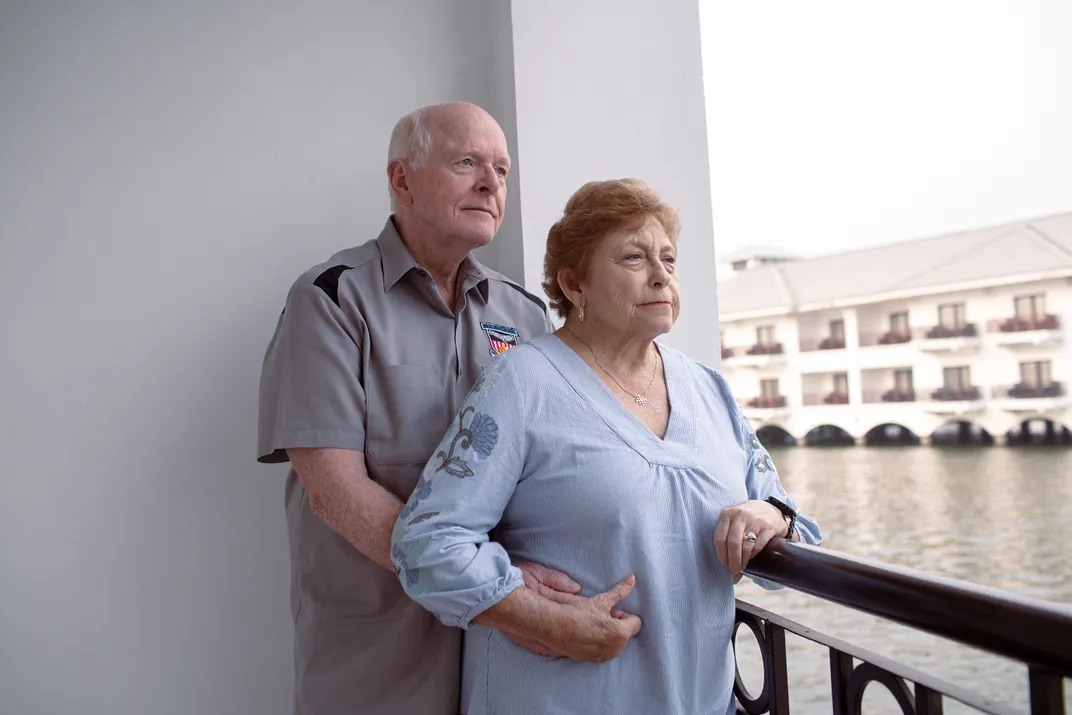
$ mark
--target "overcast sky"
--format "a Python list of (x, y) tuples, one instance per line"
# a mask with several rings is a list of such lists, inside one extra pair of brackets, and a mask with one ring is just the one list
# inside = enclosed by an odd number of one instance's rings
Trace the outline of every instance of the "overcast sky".
[(717, 253), (721, 255), (751, 244), (775, 244), (804, 255), (817, 255), (1072, 210), (1072, 2), (1068, 0), (765, 0), (700, 0)]

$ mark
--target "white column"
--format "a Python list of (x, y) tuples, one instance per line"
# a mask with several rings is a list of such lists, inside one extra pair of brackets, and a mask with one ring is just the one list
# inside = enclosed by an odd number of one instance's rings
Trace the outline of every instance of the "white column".
[(862, 404), (862, 378), (860, 369), (859, 350), (859, 324), (857, 311), (852, 308), (844, 310), (842, 314), (845, 336), (847, 374), (850, 404), (857, 405)]
[[(683, 308), (678, 323), (665, 342), (712, 366), (720, 364), (715, 258), (698, 7), (697, 0), (511, 0), (513, 87), (515, 95), (517, 143), (515, 153), (519, 184), (523, 274), (527, 287), (538, 290), (541, 282), (546, 235), (572, 193), (586, 181), (628, 177), (643, 178), (680, 210), (682, 225), (678, 266)], [(504, 248), (504, 258), (517, 256)]]

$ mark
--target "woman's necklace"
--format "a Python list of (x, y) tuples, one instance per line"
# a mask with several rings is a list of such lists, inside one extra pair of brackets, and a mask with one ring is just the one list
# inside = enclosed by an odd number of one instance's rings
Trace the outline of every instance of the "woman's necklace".
[(646, 396), (654, 383), (654, 379), (659, 362), (659, 354), (652, 343), (652, 348), (656, 358), (653, 367), (651, 378), (647, 387), (642, 393), (635, 394), (628, 390), (602, 365), (593, 349), (573, 331), (567, 326), (563, 326), (569, 333), (589, 350), (593, 356), (597, 364), (618, 386), (622, 391), (631, 396), (638, 405), (642, 406), (646, 406), (649, 402)]

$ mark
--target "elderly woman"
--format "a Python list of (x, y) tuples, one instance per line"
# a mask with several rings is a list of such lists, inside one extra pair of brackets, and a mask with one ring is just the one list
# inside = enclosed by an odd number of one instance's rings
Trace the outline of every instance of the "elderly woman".
[[(734, 669), (730, 638), (734, 620), (733, 585), (749, 560), (775, 536), (820, 543), (818, 525), (798, 512), (721, 375), (654, 340), (671, 329), (681, 308), (676, 274), (678, 217), (643, 181), (623, 180), (587, 184), (573, 196), (548, 236), (544, 288), (565, 324), (560, 330), (503, 353), (481, 377), (422, 475), (393, 532), (393, 559), (407, 593), (446, 624), (466, 629), (461, 710), (468, 715), (579, 713), (701, 715), (733, 713)], [(570, 574), (584, 585), (580, 595), (555, 602), (535, 597), (516, 564), (532, 560)]]

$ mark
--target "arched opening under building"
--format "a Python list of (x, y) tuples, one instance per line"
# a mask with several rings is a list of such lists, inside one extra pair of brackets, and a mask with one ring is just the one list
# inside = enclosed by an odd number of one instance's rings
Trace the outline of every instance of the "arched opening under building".
[(762, 445), (767, 448), (795, 446), (796, 440), (788, 431), (781, 427), (774, 425), (767, 425), (757, 429), (756, 434)]
[(1007, 443), (1011, 446), (1072, 446), (1072, 430), (1054, 420), (1041, 417), (1037, 417), (1023, 420), (1018, 428), (1013, 429), (1006, 434)]
[(965, 420), (956, 420), (945, 423), (932, 433), (931, 440), (932, 444), (938, 446), (967, 446), (994, 445), (994, 437), (983, 428), (973, 422)]
[(894, 423), (887, 423), (873, 427), (865, 436), (865, 445), (870, 446), (893, 446), (918, 445), (922, 442), (917, 435), (905, 426)]
[(808, 446), (843, 446), (855, 444), (855, 440), (846, 430), (834, 425), (827, 424), (818, 426), (808, 432), (805, 437), (805, 444)]

